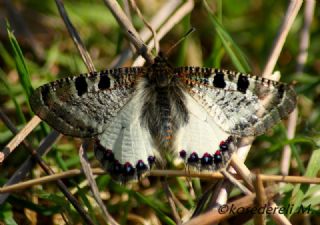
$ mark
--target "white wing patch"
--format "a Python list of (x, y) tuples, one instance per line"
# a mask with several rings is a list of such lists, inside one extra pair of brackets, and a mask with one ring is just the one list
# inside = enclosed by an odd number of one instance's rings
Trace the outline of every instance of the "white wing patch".
[[(101, 162), (104, 169), (114, 174), (117, 180), (131, 179), (135, 179), (152, 166), (156, 156), (157, 152), (154, 147), (152, 139), (149, 132), (142, 126), (139, 118), (141, 110), (142, 104), (140, 91), (138, 89), (137, 92), (129, 102), (124, 107), (105, 130), (104, 132), (97, 137), (98, 142), (96, 146), (101, 146), (95, 148), (96, 156)], [(111, 158), (108, 159), (108, 154), (112, 154)]]
[[(230, 158), (234, 147), (230, 140), (230, 135), (222, 130), (208, 113), (190, 96), (186, 93), (186, 103), (189, 114), (189, 119), (188, 124), (180, 129), (177, 135), (176, 145), (181, 157), (185, 158), (187, 163), (198, 168), (203, 169), (217, 170), (224, 166)], [(220, 145), (228, 142), (228, 150), (222, 149)], [(221, 163), (219, 158), (221, 155)], [(207, 163), (206, 160), (210, 160)]]

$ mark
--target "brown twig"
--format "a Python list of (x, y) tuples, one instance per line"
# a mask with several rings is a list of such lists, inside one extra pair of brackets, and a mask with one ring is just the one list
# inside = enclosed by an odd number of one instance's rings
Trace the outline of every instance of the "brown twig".
[[(29, 173), (34, 166), (35, 163), (32, 157), (28, 157), (25, 161), (15, 172), (6, 183), (3, 188), (5, 188), (17, 183), (24, 179), (27, 174), (28, 173)], [(45, 155), (55, 142), (56, 142), (60, 135), (56, 132), (53, 132), (47, 136), (43, 141), (36, 151), (39, 156), (44, 155)], [(8, 196), (4, 195), (0, 195), (0, 206), (5, 201)]]

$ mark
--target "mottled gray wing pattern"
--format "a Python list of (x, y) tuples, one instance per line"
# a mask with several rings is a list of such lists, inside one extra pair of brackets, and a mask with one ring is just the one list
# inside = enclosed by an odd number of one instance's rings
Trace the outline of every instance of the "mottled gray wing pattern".
[(179, 76), (187, 91), (198, 103), (204, 107), (209, 114), (223, 130), (230, 134), (242, 137), (245, 136), (256, 136), (264, 133), (276, 123), (290, 114), (296, 106), (296, 95), (292, 86), (283, 83), (270, 80), (261, 77), (225, 70), (208, 68), (190, 67), (175, 68), (175, 74)]
[(80, 75), (73, 77), (69, 77), (56, 81), (44, 85), (35, 90), (30, 100), (32, 111), (56, 130), (66, 135), (81, 137), (93, 137), (103, 132), (106, 126), (117, 114), (122, 107), (126, 104), (133, 94), (137, 77), (145, 72), (144, 68), (136, 67), (130, 68), (122, 68)]

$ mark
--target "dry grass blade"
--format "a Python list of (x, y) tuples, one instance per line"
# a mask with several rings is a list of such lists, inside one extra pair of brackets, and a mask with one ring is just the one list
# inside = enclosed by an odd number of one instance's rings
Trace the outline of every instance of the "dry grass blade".
[(92, 60), (81, 39), (77, 31), (72, 24), (68, 16), (64, 7), (63, 1), (59, 0), (57, 0), (55, 1), (60, 14), (66, 26), (68, 31), (78, 50), (87, 68), (90, 72), (92, 72), (96, 71)]
[[(282, 176), (283, 175), (288, 175), (289, 173), (290, 164), (291, 160), (291, 149), (289, 145), (286, 145), (283, 150), (282, 153), (282, 158), (280, 168)], [(289, 139), (290, 139), (294, 138), (295, 134), (298, 117), (298, 112), (297, 107), (290, 115), (288, 120), (287, 137)]]
[(16, 148), (32, 131), (41, 121), (41, 120), (38, 116), (34, 116), (25, 126), (19, 133), (15, 135), (15, 136), (6, 146), (0, 153), (0, 163), (1, 163), (5, 160), (7, 156), (13, 152)]
[(247, 194), (247, 195), (252, 193), (248, 188), (243, 185), (234, 177), (227, 171), (226, 170), (222, 170), (221, 172), (224, 176), (224, 177), (228, 179), (228, 181), (232, 183), (232, 184), (240, 189), (243, 193)]
[(130, 42), (133, 43), (136, 48), (138, 53), (143, 56), (148, 63), (151, 64), (153, 63), (153, 58), (154, 58), (140, 37), (139, 34), (134, 27), (131, 22), (127, 17), (119, 5), (117, 1), (113, 0), (104, 0), (105, 3), (108, 7), (114, 16), (117, 20), (119, 24), (122, 28)]
[[(253, 179), (254, 188), (255, 186), (255, 191), (257, 198), (258, 207), (262, 207), (266, 205), (269, 202), (265, 193), (265, 189), (263, 185), (263, 182), (261, 178), (260, 174), (256, 174), (254, 181)], [(266, 214), (265, 212), (263, 213), (258, 213), (254, 215), (254, 220), (256, 225), (262, 225), (266, 224)]]
[(268, 78), (272, 72), (273, 71), (282, 49), (288, 34), (299, 11), (301, 7), (303, 1), (301, 0), (290, 0), (290, 4), (289, 5), (281, 26), (278, 33), (277, 37), (275, 39), (273, 47), (263, 71), (262, 76)]
[[(175, 1), (169, 1), (164, 4), (164, 5), (158, 12), (151, 20), (150, 22), (150, 26), (154, 28), (156, 30), (160, 29), (159, 28), (171, 15), (181, 3), (181, 2), (182, 1), (179, 0)], [(120, 67), (125, 61), (127, 59), (132, 56), (132, 52), (128, 49), (124, 50), (119, 56), (114, 59), (110, 65), (110, 68)], [(144, 27), (139, 33), (139, 34), (141, 38), (144, 42), (148, 41), (152, 36), (152, 33), (148, 28)], [(160, 42), (160, 38), (158, 37), (158, 38)], [(141, 65), (143, 64), (138, 64)]]
[(231, 159), (230, 165), (232, 166), (232, 167), (237, 173), (244, 181), (247, 187), (252, 191), (254, 190), (254, 188), (252, 182), (252, 176), (250, 171), (245, 165), (239, 157), (235, 154), (234, 154)]
[(135, 2), (135, 0), (129, 0), (130, 3), (132, 8), (133, 8), (139, 17), (144, 23), (148, 29), (152, 32), (156, 54), (160, 53), (159, 52), (159, 41), (157, 37), (156, 31), (154, 29), (146, 20), (143, 16), (141, 12)]
[(314, 0), (305, 0), (304, 17), (304, 23), (303, 27), (301, 31), (300, 40), (299, 53), (297, 59), (297, 73), (302, 73), (308, 56), (308, 51), (310, 40), (310, 29), (314, 14), (315, 7), (316, 1)]
[(83, 171), (90, 185), (91, 190), (96, 201), (100, 207), (103, 213), (102, 215), (104, 216), (105, 221), (107, 224), (116, 225), (118, 224), (112, 217), (109, 213), (104, 204), (100, 196), (100, 194), (96, 183), (94, 179), (92, 171), (89, 163), (88, 160), (86, 152), (88, 146), (88, 142), (86, 139), (81, 146), (79, 150), (79, 154), (81, 165), (82, 165)]
[[(310, 29), (313, 18), (315, 6), (315, 0), (305, 0), (304, 17), (304, 24), (301, 31), (299, 47), (299, 53), (297, 59), (297, 64), (296, 73), (302, 73), (306, 62), (307, 61), (310, 35)], [(282, 154), (281, 167), (281, 175), (288, 175), (290, 166), (291, 158), (291, 149), (289, 145), (286, 145), (283, 150)], [(288, 139), (292, 139), (295, 135), (296, 126), (298, 118), (298, 112), (296, 108), (295, 111), (290, 114), (288, 121)]]
[[(176, 11), (157, 32), (157, 37), (159, 41), (179, 22), (189, 13), (191, 12), (194, 7), (194, 1), (192, 0), (188, 0), (176, 10)], [(143, 62), (144, 62), (142, 57), (139, 57), (134, 61), (133, 66), (139, 66), (143, 64)], [(148, 44), (148, 48), (151, 49), (154, 47), (154, 42), (152, 41), (151, 40)]]
[[(30, 180), (22, 182), (8, 186), (2, 187), (0, 189), (0, 193), (4, 193), (16, 191), (23, 189), (29, 188), (32, 186), (56, 181), (60, 179), (64, 179), (69, 178), (83, 174), (83, 171), (78, 169), (72, 169), (74, 170), (70, 170), (50, 175)], [(106, 172), (99, 168), (95, 168), (97, 169), (92, 169), (94, 175), (95, 174), (100, 174), (98, 175), (106, 174), (104, 173)]]

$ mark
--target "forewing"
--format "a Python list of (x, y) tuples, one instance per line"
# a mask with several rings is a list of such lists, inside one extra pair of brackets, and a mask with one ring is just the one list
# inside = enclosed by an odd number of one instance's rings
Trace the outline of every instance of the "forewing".
[(110, 122), (131, 97), (135, 89), (136, 78), (144, 72), (142, 68), (123, 68), (93, 73), (84, 74), (74, 77), (68, 77), (42, 86), (35, 90), (30, 99), (30, 105), (35, 114), (45, 121), (56, 130), (66, 135), (81, 137), (93, 137), (101, 133)]
[(189, 94), (203, 107), (222, 129), (230, 134), (236, 135), (241, 137), (246, 136), (255, 136), (263, 133), (289, 114), (295, 108), (296, 102), (296, 96), (295, 92), (291, 86), (283, 83), (270, 80), (261, 77), (230, 71), (210, 68), (188, 67), (183, 68), (177, 68), (175, 72), (180, 79)]

